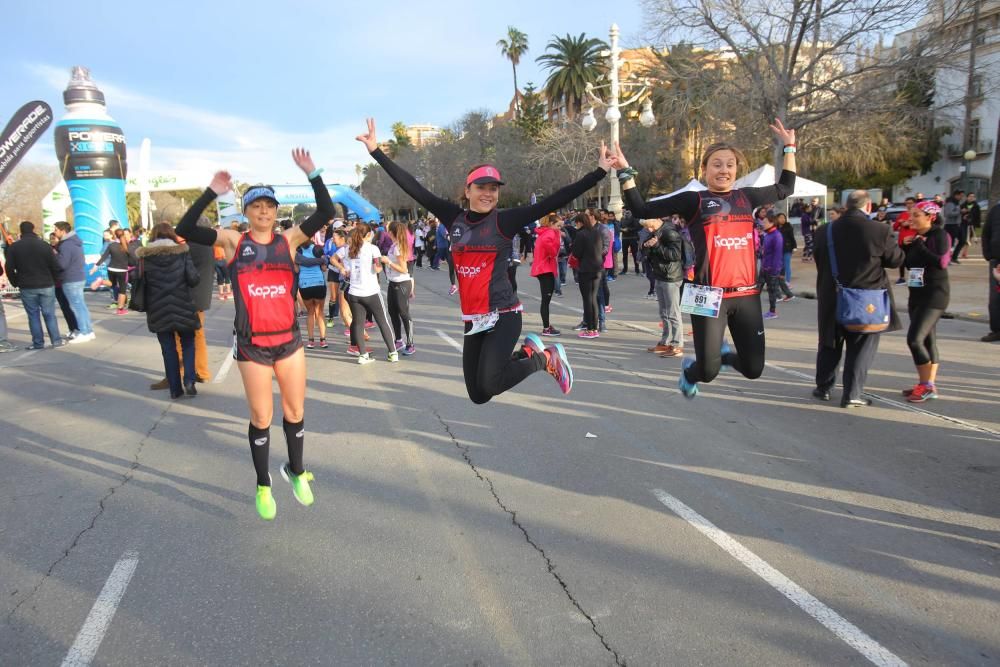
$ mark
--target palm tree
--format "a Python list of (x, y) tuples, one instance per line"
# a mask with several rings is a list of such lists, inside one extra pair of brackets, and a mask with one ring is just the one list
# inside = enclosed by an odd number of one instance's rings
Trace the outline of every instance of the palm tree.
[(515, 119), (519, 108), (519, 92), (517, 83), (516, 68), (520, 62), (520, 58), (524, 53), (528, 51), (528, 36), (512, 26), (508, 26), (507, 38), (498, 40), (497, 45), (500, 49), (503, 56), (512, 62), (514, 85), (514, 103)]
[(535, 60), (550, 72), (543, 89), (550, 104), (560, 99), (565, 102), (568, 115), (572, 117), (581, 111), (586, 84), (596, 82), (606, 70), (606, 65), (600, 51), (608, 48), (606, 43), (596, 38), (587, 38), (584, 32), (575, 38), (568, 34), (563, 37), (553, 36), (546, 47), (546, 52)]

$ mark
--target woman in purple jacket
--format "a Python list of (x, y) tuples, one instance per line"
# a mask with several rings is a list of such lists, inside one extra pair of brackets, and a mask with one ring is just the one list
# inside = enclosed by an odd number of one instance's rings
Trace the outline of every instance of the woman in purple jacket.
[(760, 271), (763, 279), (767, 286), (769, 302), (769, 311), (763, 315), (764, 319), (774, 319), (778, 317), (776, 310), (777, 294), (779, 287), (785, 292), (782, 301), (790, 300), (793, 296), (782, 277), (782, 272), (784, 268), (784, 239), (775, 223), (774, 217), (768, 216), (764, 221), (764, 232), (762, 240), (762, 255)]

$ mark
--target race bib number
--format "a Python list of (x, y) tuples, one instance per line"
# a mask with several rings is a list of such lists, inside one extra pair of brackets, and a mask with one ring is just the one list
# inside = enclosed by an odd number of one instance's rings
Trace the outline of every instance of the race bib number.
[(499, 313), (496, 311), (479, 315), (475, 315), (471, 321), (472, 327), (463, 335), (468, 336), (489, 331), (494, 327), (499, 318)]
[(681, 312), (689, 314), (717, 318), (720, 311), (723, 294), (723, 288), (687, 283), (684, 287), (681, 302)]
[(907, 283), (908, 287), (924, 287), (924, 268), (911, 268), (909, 270)]

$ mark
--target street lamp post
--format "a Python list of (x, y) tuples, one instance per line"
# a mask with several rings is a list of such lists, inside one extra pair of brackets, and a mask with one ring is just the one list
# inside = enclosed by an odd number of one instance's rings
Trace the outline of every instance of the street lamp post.
[[(968, 194), (970, 186), (970, 178), (969, 174), (972, 161), (976, 159), (977, 153), (975, 150), (970, 148), (964, 152), (963, 157), (964, 162), (963, 165), (962, 189)], [(976, 195), (978, 201), (978, 192)]]
[[(618, 45), (619, 28), (616, 24), (612, 24), (609, 31), (610, 41), (610, 50), (605, 50), (600, 53), (609, 60), (609, 83), (597, 86), (587, 82), (585, 91), (591, 103), (580, 123), (589, 132), (596, 128), (597, 121), (594, 115), (594, 105), (607, 105), (605, 117), (611, 128), (611, 148), (619, 141), (619, 122), (621, 118), (621, 108), (630, 105), (642, 97), (649, 88), (649, 82), (635, 83), (621, 83), (619, 77), (619, 69), (626, 62), (619, 57), (622, 51)], [(620, 186), (615, 170), (611, 172), (611, 190), (609, 207), (619, 220), (623, 207)], [(655, 122), (651, 100), (647, 99), (643, 103), (643, 107), (639, 120), (644, 127), (651, 127)], [(639, 89), (630, 99), (620, 102), (620, 91), (624, 89)], [(609, 99), (605, 103), (593, 91), (607, 87), (609, 91)]]

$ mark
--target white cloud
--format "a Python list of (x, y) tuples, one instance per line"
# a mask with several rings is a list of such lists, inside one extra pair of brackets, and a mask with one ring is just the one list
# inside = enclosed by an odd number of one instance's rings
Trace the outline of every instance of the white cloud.
[[(247, 182), (302, 183), (303, 175), (290, 158), (291, 147), (302, 146), (309, 148), (317, 164), (324, 167), (324, 181), (351, 184), (356, 183), (355, 164), (370, 162), (363, 148), (353, 137), (363, 128), (357, 124), (334, 126), (312, 133), (287, 131), (251, 118), (206, 110), (143, 94), (102, 79), (98, 83), (117, 115), (132, 115), (143, 123), (138, 133), (125, 127), (132, 156), (136, 156), (141, 140), (137, 133), (152, 139), (151, 169), (155, 171), (191, 171), (208, 174), (220, 169), (230, 170), (236, 179)], [(62, 91), (68, 79), (66, 70), (42, 64), (29, 65), (31, 72), (57, 90)], [(166, 145), (170, 139), (157, 136), (171, 137), (180, 127), (186, 137), (197, 137), (201, 145), (195, 148)], [(53, 154), (51, 150), (34, 152), (36, 156)]]

